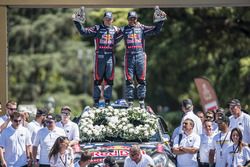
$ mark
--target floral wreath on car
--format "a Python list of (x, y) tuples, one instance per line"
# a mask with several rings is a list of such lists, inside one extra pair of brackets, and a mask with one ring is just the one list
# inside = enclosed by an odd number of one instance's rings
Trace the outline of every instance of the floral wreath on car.
[(82, 141), (100, 141), (108, 137), (112, 137), (116, 138), (119, 137), (123, 139), (130, 140), (143, 140), (148, 139), (156, 133), (157, 129), (157, 117), (153, 114), (150, 113), (145, 110), (138, 107), (126, 109), (115, 109), (112, 107), (98, 109), (94, 108), (86, 107), (83, 112), (80, 119), (79, 123), (80, 135)]

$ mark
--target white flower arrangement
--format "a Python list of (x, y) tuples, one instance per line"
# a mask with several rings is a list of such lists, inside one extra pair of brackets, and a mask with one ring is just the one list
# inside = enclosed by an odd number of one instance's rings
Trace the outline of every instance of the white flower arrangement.
[(148, 139), (156, 133), (157, 129), (157, 117), (153, 114), (151, 114), (145, 110), (138, 107), (134, 108), (124, 109), (114, 109), (112, 106), (107, 108), (98, 109), (94, 108), (89, 108), (84, 111), (79, 122), (80, 136), (82, 141), (100, 141), (108, 137), (116, 138), (120, 138), (128, 140), (143, 140)]

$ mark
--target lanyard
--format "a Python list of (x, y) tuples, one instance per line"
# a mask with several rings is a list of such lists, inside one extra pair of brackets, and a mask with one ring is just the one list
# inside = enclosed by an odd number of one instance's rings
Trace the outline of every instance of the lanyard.
[(234, 148), (234, 144), (233, 146), (233, 153), (232, 162), (232, 166), (234, 164), (235, 156), (235, 155), (238, 151), (238, 149), (239, 145), (236, 146), (238, 147)]
[[(222, 158), (222, 149), (226, 139), (229, 132), (228, 131), (222, 142), (221, 141), (221, 140), (220, 141), (220, 147), (221, 147), (220, 151), (220, 155)], [(221, 133), (220, 134), (220, 139), (221, 139)]]
[[(224, 144), (226, 139), (229, 132), (227, 132), (227, 133), (222, 142), (221, 144), (221, 140), (220, 141), (220, 144), (221, 150)], [(221, 133), (220, 134), (220, 139), (221, 139)]]
[(63, 157), (65, 157), (65, 161), (63, 161), (61, 156), (60, 154), (60, 159), (64, 166), (66, 167), (67, 163), (67, 154)]

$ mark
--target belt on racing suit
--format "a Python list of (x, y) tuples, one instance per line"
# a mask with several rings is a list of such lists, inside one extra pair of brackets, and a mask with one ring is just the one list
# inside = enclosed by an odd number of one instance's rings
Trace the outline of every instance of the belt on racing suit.
[[(142, 45), (137, 45), (139, 46), (127, 46), (126, 52), (128, 53), (126, 54), (138, 54), (144, 52)], [(140, 50), (137, 50), (138, 49)]]
[(97, 50), (96, 49), (96, 53), (110, 54), (113, 54), (113, 47), (107, 46), (99, 46)]

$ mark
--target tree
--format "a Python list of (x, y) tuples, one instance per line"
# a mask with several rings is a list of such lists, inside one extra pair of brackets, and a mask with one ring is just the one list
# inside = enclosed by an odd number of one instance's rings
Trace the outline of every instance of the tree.
[[(193, 79), (198, 76), (204, 76), (210, 80), (216, 91), (222, 107), (226, 107), (226, 102), (232, 98), (239, 98), (244, 105), (249, 101), (250, 81), (249, 74), (250, 66), (249, 51), (250, 17), (249, 8), (236, 7), (232, 8), (217, 7), (215, 8), (196, 8), (164, 9), (168, 14), (168, 19), (160, 35), (146, 39), (146, 52), (148, 56), (148, 64), (147, 75), (148, 87), (146, 102), (155, 109), (160, 105), (167, 105), (172, 110), (179, 110), (179, 102), (185, 97), (189, 97), (193, 99), (196, 106), (199, 106), (199, 100), (198, 93), (195, 87)], [(94, 44), (92, 38), (84, 38), (79, 35), (74, 26), (71, 19), (72, 9), (14, 9), (12, 8), (8, 10), (9, 22), (9, 46), (10, 56), (9, 63), (10, 97), (15, 98), (21, 102), (40, 102), (49, 95), (58, 97), (58, 104), (62, 104), (63, 99), (60, 99), (62, 94), (76, 100), (78, 105), (79, 111), (86, 105), (91, 105), (92, 87), (92, 72), (93, 63), (91, 58), (94, 54)], [(104, 11), (111, 10), (115, 17), (114, 25), (121, 26), (127, 24), (127, 12), (132, 9), (87, 9), (87, 17), (86, 26), (94, 25), (101, 22)], [(124, 77), (122, 73), (123, 67), (124, 44), (121, 41), (116, 50), (116, 56), (117, 60), (114, 90), (114, 99), (122, 98)], [(144, 24), (148, 25), (152, 25), (153, 9), (136, 9), (139, 15), (139, 21)], [(84, 94), (84, 99), (79, 97)], [(82, 57), (78, 55), (82, 52)]]

